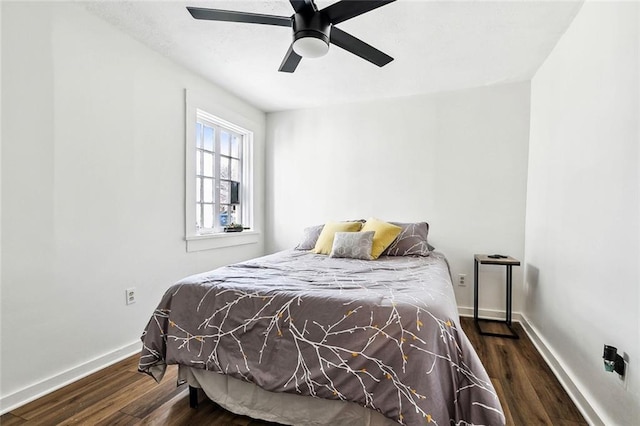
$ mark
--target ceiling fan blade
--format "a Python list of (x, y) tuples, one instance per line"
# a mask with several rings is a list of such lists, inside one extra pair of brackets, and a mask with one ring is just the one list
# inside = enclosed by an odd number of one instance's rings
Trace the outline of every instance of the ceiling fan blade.
[(393, 60), (393, 58), (379, 50), (351, 35), (335, 27), (331, 27), (330, 42), (376, 65), (381, 67), (387, 64)]
[(342, 0), (323, 9), (321, 12), (326, 14), (329, 18), (329, 21), (334, 25), (385, 5), (396, 0), (376, 0), (372, 1), (354, 0)]
[(280, 16), (259, 14), (244, 12), (222, 10), (191, 7), (186, 7), (189, 12), (195, 19), (234, 22), (248, 23), (263, 24), (290, 27), (292, 25), (290, 17), (284, 17)]
[(290, 0), (290, 2), (296, 13), (300, 13), (306, 9), (308, 9), (309, 12), (313, 12), (317, 11), (317, 7), (313, 1), (314, 0)]
[(297, 67), (302, 58), (301, 56), (296, 53), (293, 49), (293, 44), (291, 44), (280, 66), (278, 71), (282, 72), (293, 73)]

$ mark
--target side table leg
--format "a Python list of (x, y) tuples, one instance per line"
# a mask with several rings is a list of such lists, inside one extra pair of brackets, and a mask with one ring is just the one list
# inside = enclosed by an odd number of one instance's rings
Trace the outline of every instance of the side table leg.
[(512, 324), (512, 265), (507, 265), (507, 277), (506, 275), (507, 286), (506, 293), (507, 291), (506, 299), (507, 314), (506, 322), (510, 328)]
[(478, 322), (478, 267), (478, 260), (474, 258), (474, 321)]

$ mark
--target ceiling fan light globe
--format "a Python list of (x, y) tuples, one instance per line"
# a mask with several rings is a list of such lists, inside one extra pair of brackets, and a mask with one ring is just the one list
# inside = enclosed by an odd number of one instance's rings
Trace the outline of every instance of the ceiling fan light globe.
[(326, 55), (329, 49), (329, 44), (322, 39), (311, 36), (297, 38), (293, 43), (293, 50), (299, 55), (304, 58), (317, 58)]

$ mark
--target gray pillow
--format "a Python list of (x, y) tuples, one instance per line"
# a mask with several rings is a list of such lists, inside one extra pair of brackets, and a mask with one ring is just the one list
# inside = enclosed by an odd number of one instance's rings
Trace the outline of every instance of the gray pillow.
[[(305, 228), (303, 231), (303, 237), (299, 244), (294, 248), (297, 250), (311, 250), (315, 248), (315, 245), (323, 229), (324, 224)], [(359, 222), (363, 223), (367, 221), (363, 219), (359, 219), (357, 220), (351, 220), (345, 222)]]
[(336, 232), (330, 257), (360, 259), (367, 260), (371, 260), (371, 252), (375, 231), (367, 231), (365, 232)]
[(297, 250), (312, 250), (315, 246), (320, 234), (321, 234), (324, 224), (318, 225), (305, 228), (303, 232), (304, 233), (303, 237), (301, 241), (295, 248)]
[(389, 222), (395, 225), (400, 226), (402, 230), (396, 239), (382, 254), (389, 256), (428, 256), (432, 247), (428, 244), (427, 239), (429, 229), (429, 225), (425, 222), (409, 223), (403, 223)]

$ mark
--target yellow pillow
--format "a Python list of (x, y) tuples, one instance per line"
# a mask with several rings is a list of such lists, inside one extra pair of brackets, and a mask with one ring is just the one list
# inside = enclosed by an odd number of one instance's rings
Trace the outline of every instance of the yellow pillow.
[(330, 254), (332, 250), (334, 238), (336, 232), (357, 232), (362, 228), (362, 223), (358, 222), (327, 222), (324, 226), (319, 236), (315, 246), (312, 252), (318, 254)]
[(382, 253), (396, 238), (402, 231), (401, 227), (378, 220), (374, 218), (369, 218), (361, 229), (362, 232), (371, 231), (375, 232), (373, 239), (373, 242), (371, 255), (372, 259), (377, 259)]

